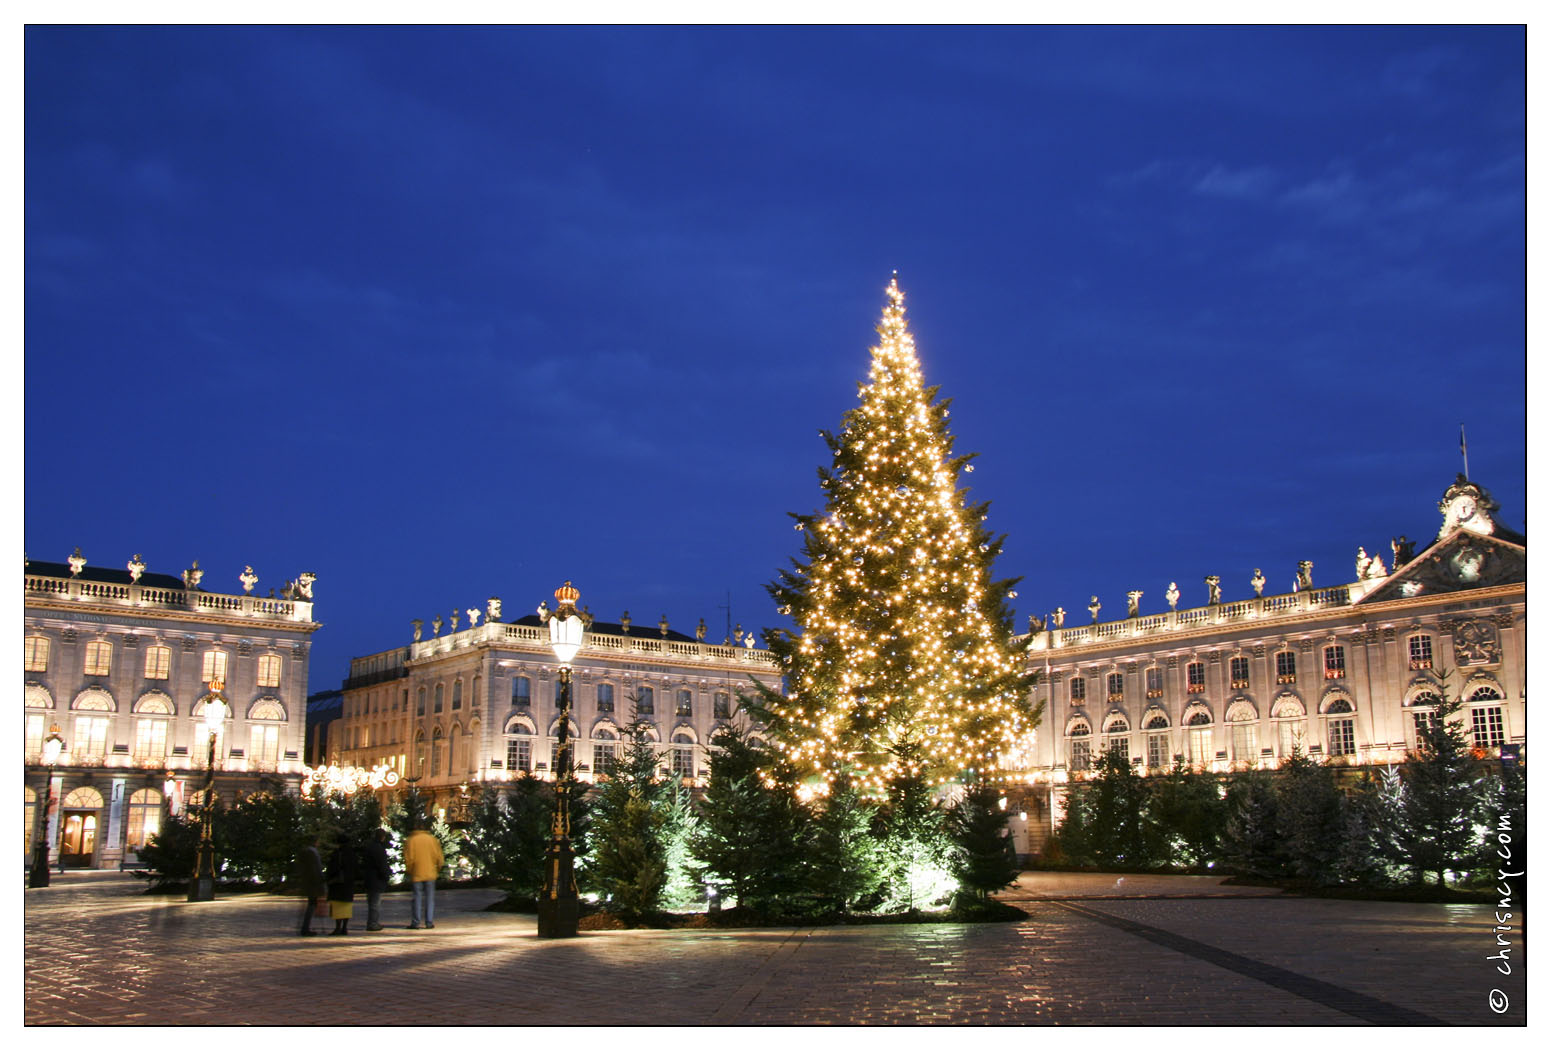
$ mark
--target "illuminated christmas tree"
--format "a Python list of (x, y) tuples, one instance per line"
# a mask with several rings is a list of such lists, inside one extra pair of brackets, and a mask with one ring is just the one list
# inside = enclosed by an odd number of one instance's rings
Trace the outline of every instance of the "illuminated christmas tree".
[(819, 471), (827, 502), (824, 513), (793, 516), (803, 536), (802, 556), (767, 589), (797, 628), (767, 631), (768, 645), (782, 660), (788, 695), (764, 694), (763, 715), (791, 776), (826, 786), (843, 777), (873, 796), (906, 779), (934, 784), (995, 780), (999, 759), (1039, 718), (1026, 701), (1032, 681), (1013, 637), (1011, 614), (1005, 603), (1016, 580), (992, 581), (990, 568), (1003, 543), (985, 530), (986, 504), (966, 506), (958, 476), (973, 470), (970, 456), (953, 457), (947, 403), (923, 382), (897, 279), (890, 283), (868, 382), (859, 387), (860, 405), (846, 414), (840, 434), (822, 433), (833, 454), (833, 466)]

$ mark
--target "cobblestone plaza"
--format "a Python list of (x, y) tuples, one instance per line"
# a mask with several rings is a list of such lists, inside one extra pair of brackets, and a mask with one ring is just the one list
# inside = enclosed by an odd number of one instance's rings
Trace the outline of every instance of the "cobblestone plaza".
[(440, 890), (435, 930), (407, 931), (408, 894), (385, 896), (385, 931), (300, 940), (292, 930), (297, 900), (263, 895), (229, 896), (204, 904), (145, 894), (138, 880), (104, 873), (71, 873), (25, 895), (25, 1022), (38, 1025), (919, 1025), (923, 1024), (1206, 1025), (1521, 1025), (1526, 1021), (1522, 913), (1512, 918), (1510, 977), (1486, 958), (1499, 952), (1490, 907), (1304, 899), (1257, 888), (1225, 887), (1217, 878), (1027, 874), (1003, 896), (1031, 914), (1018, 923), (894, 925), (762, 929), (589, 932), (574, 940), (539, 941), (533, 916), (482, 911), (500, 893), (488, 890)]

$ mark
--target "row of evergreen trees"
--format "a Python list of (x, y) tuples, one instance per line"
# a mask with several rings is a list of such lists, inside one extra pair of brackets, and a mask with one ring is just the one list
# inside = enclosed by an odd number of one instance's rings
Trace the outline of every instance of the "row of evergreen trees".
[(1092, 778), (1074, 789), (1056, 839), (1067, 861), (1105, 868), (1134, 869), (1211, 867), (1250, 876), (1320, 885), (1380, 886), (1471, 881), (1471, 876), (1491, 877), (1501, 827), (1522, 834), (1525, 784), (1522, 767), (1499, 768), (1474, 758), (1459, 717), (1461, 702), (1455, 698), (1441, 704), (1437, 718), (1418, 729), (1418, 749), (1404, 763), (1378, 771), (1368, 770), (1343, 785), (1339, 770), (1297, 754), (1276, 771), (1251, 770), (1223, 777), (1190, 772), (1180, 765), (1164, 776), (1141, 778), (1121, 754), (1106, 751)]
[[(794, 783), (773, 781), (766, 772), (780, 765), (775, 756), (740, 728), (725, 728), (713, 741), (709, 786), (698, 800), (662, 767), (647, 721), (637, 719), (627, 728), (617, 768), (588, 797), (573, 802), (572, 834), (581, 886), (628, 923), (642, 922), (663, 911), (727, 904), (760, 916), (832, 916), (863, 912), (892, 914), (950, 907), (964, 914), (989, 909), (989, 895), (1014, 881), (1019, 870), (997, 791), (985, 785), (968, 791), (951, 807), (936, 801), (922, 778), (894, 783), (888, 803), (868, 803), (854, 787), (841, 784), (824, 797), (803, 802)], [(359, 845), (378, 827), (391, 827), (401, 843), (416, 821), (428, 818), (423, 799), (412, 791), (385, 808), (368, 792), (349, 797), (316, 793), (309, 797), (269, 795), (251, 797), (214, 814), (213, 833), (223, 881), (281, 888), (300, 849), (321, 829), (327, 847), (346, 839)], [(519, 905), (536, 900), (542, 883), (554, 796), (550, 784), (527, 775), (504, 785), (481, 785), (471, 800), (464, 829), (433, 822), (451, 869), (498, 885)], [(140, 855), (148, 877), (164, 884), (186, 879), (192, 871), (200, 827), (191, 813), (169, 821)]]

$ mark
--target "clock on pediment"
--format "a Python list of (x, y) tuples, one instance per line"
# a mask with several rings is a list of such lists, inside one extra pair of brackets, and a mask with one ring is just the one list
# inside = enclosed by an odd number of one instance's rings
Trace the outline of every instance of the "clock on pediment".
[(1440, 539), (1456, 529), (1463, 529), (1485, 536), (1493, 535), (1496, 531), (1496, 524), (1491, 513), (1500, 507), (1486, 491), (1460, 474), (1446, 492), (1438, 505), (1443, 517), (1443, 522), (1438, 535)]

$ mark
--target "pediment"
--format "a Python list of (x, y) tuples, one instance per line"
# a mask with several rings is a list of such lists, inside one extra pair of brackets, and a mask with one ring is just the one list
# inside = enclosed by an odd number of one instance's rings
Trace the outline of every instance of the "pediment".
[(1484, 536), (1463, 528), (1456, 528), (1388, 577), (1383, 584), (1359, 600), (1360, 604), (1427, 595), (1450, 594), (1526, 581), (1526, 554), (1524, 546), (1496, 536)]

